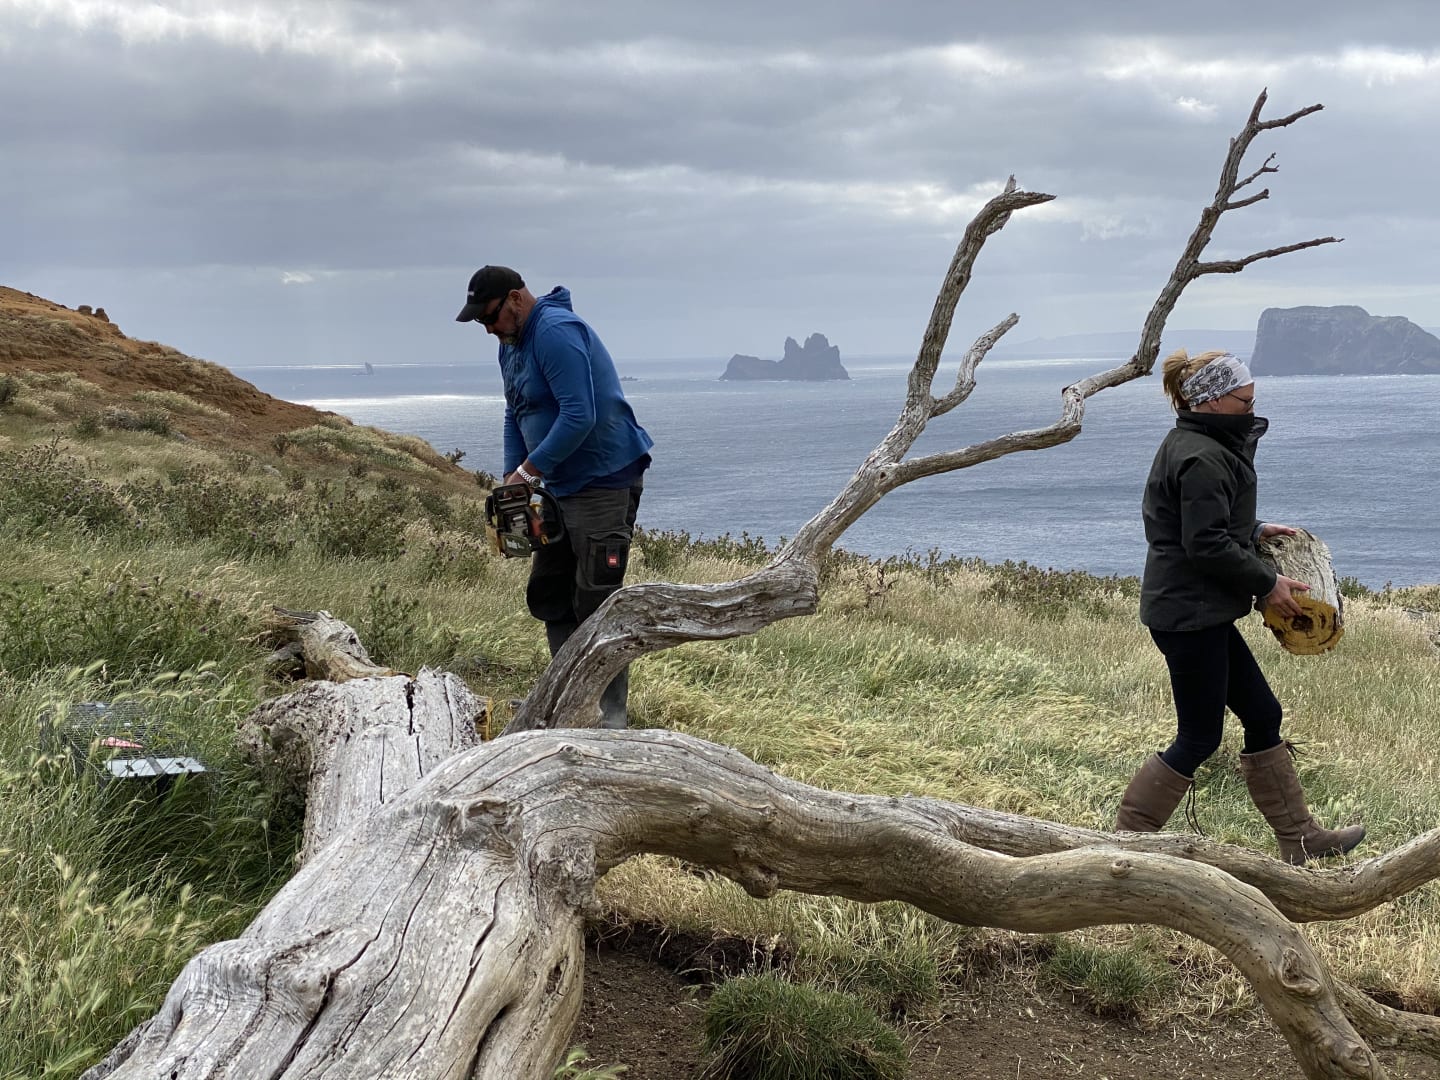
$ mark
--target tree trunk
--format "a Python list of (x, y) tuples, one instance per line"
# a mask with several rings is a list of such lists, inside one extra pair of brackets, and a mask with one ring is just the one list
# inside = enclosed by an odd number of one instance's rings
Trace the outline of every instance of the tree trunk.
[(1298, 616), (1285, 617), (1266, 607), (1263, 613), (1265, 624), (1288, 652), (1301, 655), (1314, 655), (1334, 649), (1343, 635), (1343, 600), (1333, 568), (1330, 550), (1318, 537), (1302, 529), (1292, 536), (1280, 535), (1261, 540), (1256, 551), (1280, 574), (1305, 582), (1311, 587), (1308, 592), (1295, 594), (1294, 598), (1303, 612)]

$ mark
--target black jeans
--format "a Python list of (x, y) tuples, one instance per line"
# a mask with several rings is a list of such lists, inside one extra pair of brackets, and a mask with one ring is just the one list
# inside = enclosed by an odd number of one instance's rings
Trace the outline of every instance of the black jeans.
[(1259, 753), (1280, 743), (1281, 707), (1238, 629), (1232, 622), (1200, 630), (1175, 632), (1151, 630), (1151, 636), (1165, 657), (1169, 670), (1178, 723), (1176, 739), (1161, 755), (1166, 764), (1185, 777), (1193, 777), (1196, 768), (1220, 747), (1226, 706), (1241, 720), (1245, 735), (1244, 753)]
[[(619, 489), (587, 488), (575, 494), (557, 498), (565, 531), (564, 540), (541, 548), (532, 555), (531, 572), (527, 588), (527, 606), (534, 617), (545, 623), (548, 644), (552, 657), (584, 621), (623, 583), (643, 482), (637, 479), (631, 487)], [(620, 728), (627, 725), (628, 671), (620, 672), (601, 696), (602, 726)]]

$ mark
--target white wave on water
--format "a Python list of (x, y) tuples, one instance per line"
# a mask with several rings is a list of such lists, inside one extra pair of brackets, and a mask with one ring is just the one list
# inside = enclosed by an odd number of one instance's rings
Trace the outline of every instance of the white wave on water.
[(465, 401), (488, 404), (503, 403), (503, 396), (494, 394), (483, 395), (463, 394), (419, 394), (375, 397), (313, 398), (300, 399), (294, 403), (318, 409), (346, 414), (351, 410), (358, 410), (379, 408), (403, 410), (428, 404), (460, 402)]

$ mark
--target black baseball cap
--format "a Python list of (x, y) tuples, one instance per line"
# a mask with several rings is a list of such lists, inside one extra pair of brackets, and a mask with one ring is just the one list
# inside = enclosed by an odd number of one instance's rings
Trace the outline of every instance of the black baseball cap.
[(469, 283), (466, 302), (455, 321), (478, 321), (491, 301), (508, 295), (511, 291), (525, 288), (525, 283), (516, 271), (508, 267), (488, 265), (476, 271), (472, 276)]

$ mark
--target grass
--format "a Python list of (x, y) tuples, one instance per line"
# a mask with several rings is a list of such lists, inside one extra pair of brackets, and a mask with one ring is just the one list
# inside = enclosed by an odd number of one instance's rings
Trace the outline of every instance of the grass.
[(706, 1004), (704, 1019), (704, 1051), (709, 1059), (698, 1074), (705, 1080), (902, 1080), (908, 1069), (908, 1055), (895, 1032), (861, 1004), (847, 995), (789, 981), (771, 973), (732, 978), (719, 986)]
[(1042, 976), (1066, 989), (1083, 993), (1089, 1005), (1099, 1014), (1131, 1017), (1165, 992), (1174, 979), (1171, 969), (1140, 941), (1133, 941), (1117, 946), (1095, 944), (1073, 938), (1057, 938), (1054, 942), (1054, 950), (1041, 964)]
[[(77, 1075), (155, 1008), (184, 961), (205, 943), (237, 934), (288, 874), (298, 811), (234, 745), (234, 728), (257, 702), (285, 690), (265, 675), (260, 637), (268, 605), (328, 610), (356, 627), (378, 661), (406, 671), (427, 664), (459, 672), (482, 695), (500, 700), (522, 695), (548, 661), (542, 635), (523, 607), (525, 566), (491, 556), (478, 532), (478, 498), (354, 468), (398, 452), (423, 470), (425, 453), (403, 441), (356, 435), (343, 421), (319, 426), (294, 445), (334, 454), (333, 468), (260, 447), (240, 454), (97, 424), (83, 437), (14, 406), (50, 393), (101, 414), (80, 379), (18, 377), (0, 425), (0, 882), (0, 1077)], [(730, 642), (688, 644), (636, 663), (630, 701), (637, 724), (673, 728), (736, 747), (782, 774), (834, 790), (920, 794), (1104, 829), (1131, 771), (1172, 732), (1165, 667), (1135, 619), (1134, 581), (930, 556), (880, 565), (839, 554), (827, 561), (821, 612)], [(1229, 1015), (1255, 1007), (1244, 981), (1213, 951), (1171, 931), (1101, 928), (1044, 940), (950, 925), (899, 904), (868, 905), (788, 893), (757, 902), (728, 881), (650, 857), (622, 864), (599, 883), (613, 917), (751, 939), (783, 957), (789, 980), (845, 998), (879, 1022), (924, 1021), (980, 977), (1043, 980), (1142, 1021)], [(1357, 855), (1383, 852), (1430, 828), (1440, 815), (1439, 589), (1352, 591), (1341, 649), (1320, 658), (1288, 657), (1252, 619), (1244, 629), (1287, 710), (1287, 733), (1306, 749), (1298, 765), (1317, 814), (1329, 824), (1363, 817), (1371, 834)], [(76, 702), (130, 698), (196, 747), (212, 774), (160, 801), (97, 788), (38, 742), (38, 717)], [(1419, 1009), (1440, 1005), (1440, 893), (1430, 885), (1400, 902), (1339, 925), (1310, 925), (1305, 932), (1342, 977), (1396, 994)], [(762, 540), (649, 532), (637, 545), (631, 579), (720, 581), (743, 574), (766, 556)], [(1238, 732), (1198, 774), (1199, 819), (1213, 837), (1273, 852), (1275, 844), (1235, 774)], [(181, 403), (146, 397), (138, 405), (177, 412)]]
[(584, 1047), (578, 1046), (570, 1049), (560, 1065), (553, 1074), (553, 1080), (619, 1080), (627, 1070), (626, 1066), (592, 1066), (588, 1064), (591, 1059)]

